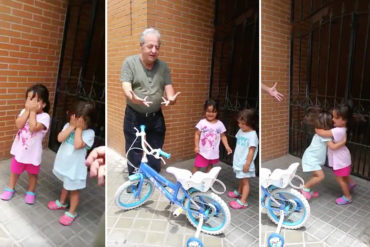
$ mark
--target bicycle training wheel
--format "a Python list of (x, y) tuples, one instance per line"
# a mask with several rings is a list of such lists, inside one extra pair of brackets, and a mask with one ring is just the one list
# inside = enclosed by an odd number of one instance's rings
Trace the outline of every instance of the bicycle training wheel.
[[(278, 189), (271, 192), (271, 197), (267, 198), (266, 208), (267, 208), (269, 218), (276, 224), (278, 224), (280, 217), (280, 211), (279, 207), (281, 204), (284, 211), (284, 219), (282, 225), (284, 228), (291, 229), (296, 229), (301, 227), (304, 225), (310, 214), (310, 207), (307, 201), (304, 196), (294, 189)], [(274, 200), (271, 199), (274, 198)]]
[(226, 203), (218, 196), (211, 192), (205, 193), (200, 192), (196, 192), (191, 195), (192, 199), (186, 198), (184, 205), (187, 212), (187, 217), (190, 223), (196, 228), (198, 227), (200, 216), (198, 205), (205, 213), (203, 223), (201, 230), (202, 232), (213, 235), (216, 235), (224, 232), (228, 225), (230, 224), (231, 216), (229, 209)]
[(284, 245), (284, 239), (281, 234), (275, 233), (273, 233), (269, 235), (268, 240), (268, 246), (271, 247), (283, 247)]
[(187, 247), (203, 247), (203, 245), (201, 241), (200, 240), (200, 239), (194, 237), (190, 238), (187, 242)]
[(117, 206), (123, 209), (132, 209), (140, 206), (146, 201), (149, 199), (153, 191), (153, 186), (151, 182), (147, 179), (144, 179), (142, 184), (141, 191), (138, 192), (139, 184), (140, 180), (130, 181), (128, 181), (121, 185), (117, 190), (115, 194), (115, 202)]

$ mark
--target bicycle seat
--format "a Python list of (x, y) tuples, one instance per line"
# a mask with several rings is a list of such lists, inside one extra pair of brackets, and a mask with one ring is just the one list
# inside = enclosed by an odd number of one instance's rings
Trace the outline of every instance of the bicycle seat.
[(271, 185), (273, 185), (280, 188), (284, 188), (288, 186), (289, 183), (293, 178), (299, 165), (298, 161), (297, 163), (293, 163), (286, 169), (276, 169), (271, 173), (270, 169), (265, 168), (261, 168), (260, 176), (261, 180), (261, 185), (266, 188)]
[(221, 169), (221, 167), (214, 167), (207, 173), (203, 173), (205, 172), (198, 171), (193, 174), (192, 175), (190, 171), (183, 169), (173, 167), (169, 167), (165, 170), (169, 173), (173, 174), (180, 183), (182, 184), (183, 188), (187, 190), (192, 187), (200, 191), (204, 192), (208, 191), (215, 181)]

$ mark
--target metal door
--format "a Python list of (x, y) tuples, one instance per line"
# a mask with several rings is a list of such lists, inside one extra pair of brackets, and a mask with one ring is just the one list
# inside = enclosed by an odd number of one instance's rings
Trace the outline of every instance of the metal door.
[[(250, 1), (246, 0), (229, 1), (225, 0), (218, 0), (216, 3), (215, 26), (211, 75), (210, 97), (219, 101), (220, 105), (219, 119), (224, 122), (227, 129), (227, 134), (230, 146), (235, 149), (235, 135), (238, 129), (236, 118), (238, 112), (246, 107), (251, 108), (255, 108), (258, 113), (259, 97), (259, 75), (258, 71), (259, 67), (259, 23), (258, 19), (259, 9), (259, 4), (257, 0)], [(228, 156), (222, 145), (220, 159), (225, 162), (231, 164), (232, 162), (232, 155)]]
[(70, 0), (68, 7), (65, 26), (57, 83), (50, 137), (49, 146), (52, 150), (57, 151), (59, 144), (57, 140), (57, 136), (64, 124), (68, 121), (66, 113), (71, 103), (76, 99), (83, 99), (95, 102), (96, 110), (96, 120), (94, 124), (95, 138), (94, 146), (105, 144), (105, 0)]
[(355, 115), (363, 117), (362, 121), (355, 122), (353, 128), (348, 137), (347, 145), (351, 152), (353, 166), (352, 173), (370, 180), (370, 58), (369, 54), (370, 44), (369, 38), (370, 30), (370, 1), (356, 0), (352, 1), (346, 0), (337, 1), (301, 0), (292, 1), (292, 20), (293, 28), (291, 42), (291, 64), (290, 131), (290, 153), (301, 157), (305, 149), (310, 143), (313, 133), (308, 127), (302, 124), (305, 108), (315, 105), (327, 110), (338, 104), (349, 100), (353, 102)]

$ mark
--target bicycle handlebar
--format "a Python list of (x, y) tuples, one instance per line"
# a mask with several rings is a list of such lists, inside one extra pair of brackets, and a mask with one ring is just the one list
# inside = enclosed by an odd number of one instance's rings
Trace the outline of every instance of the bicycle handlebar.
[(163, 150), (159, 149), (159, 155), (160, 155), (166, 158), (166, 159), (170, 159), (171, 155), (171, 154), (164, 152)]
[(159, 157), (160, 155), (166, 158), (166, 159), (170, 159), (171, 155), (172, 154), (167, 153), (160, 149), (154, 149), (146, 142), (145, 137), (146, 133), (145, 132), (146, 126), (144, 125), (140, 125), (140, 131), (135, 127), (136, 132), (137, 130), (136, 136), (141, 136), (142, 140), (141, 141), (142, 148), (145, 154), (148, 154), (153, 156), (158, 159), (162, 159), (164, 163), (164, 160), (160, 157)]

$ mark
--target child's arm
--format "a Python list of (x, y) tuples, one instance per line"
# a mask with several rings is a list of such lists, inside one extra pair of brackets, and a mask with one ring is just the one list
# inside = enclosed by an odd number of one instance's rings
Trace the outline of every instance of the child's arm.
[(227, 151), (227, 153), (229, 156), (232, 152), (232, 149), (230, 147), (228, 143), (227, 136), (225, 134), (225, 132), (221, 134), (221, 139), (224, 146)]
[(347, 136), (346, 135), (344, 139), (339, 142), (335, 143), (332, 141), (327, 142), (328, 147), (333, 150), (335, 150), (345, 145), (345, 144), (347, 140)]
[(245, 172), (245, 173), (249, 171), (249, 169), (250, 165), (253, 160), (254, 153), (256, 149), (256, 147), (252, 146), (250, 146), (249, 149), (249, 151), (247, 155), (246, 163), (243, 167), (243, 172)]
[(68, 127), (64, 129), (59, 133), (57, 138), (60, 143), (66, 140), (69, 136), (76, 128), (76, 122), (75, 117), (73, 114), (70, 118), (69, 126)]
[(37, 101), (37, 98), (35, 97), (30, 101), (29, 106), (29, 112), (30, 110), (29, 117), (29, 126), (30, 130), (32, 133), (40, 131), (46, 129), (46, 128), (42, 123), (38, 122), (37, 121), (37, 117), (36, 119), (37, 113), (38, 111), (41, 106)]
[(327, 130), (315, 128), (315, 130), (316, 134), (322, 137), (333, 137), (332, 131), (331, 130)]
[(29, 117), (30, 111), (26, 108), (23, 113), (22, 115), (17, 117), (15, 122), (17, 129), (22, 129), (27, 121), (27, 120)]
[(66, 140), (69, 136), (75, 129), (75, 126), (74, 126), (70, 124), (67, 128), (63, 130), (59, 133), (57, 138), (60, 143)]
[(80, 149), (85, 147), (86, 145), (82, 138), (82, 132), (84, 128), (84, 121), (82, 117), (81, 117), (77, 119), (76, 123), (76, 127), (74, 139), (74, 148), (76, 149)]
[(195, 131), (194, 142), (195, 146), (194, 151), (195, 153), (199, 153), (199, 147), (200, 133), (201, 133), (198, 129)]

